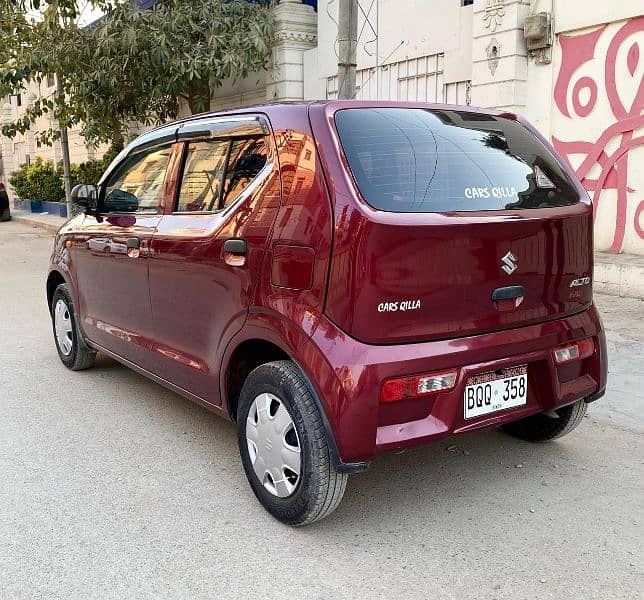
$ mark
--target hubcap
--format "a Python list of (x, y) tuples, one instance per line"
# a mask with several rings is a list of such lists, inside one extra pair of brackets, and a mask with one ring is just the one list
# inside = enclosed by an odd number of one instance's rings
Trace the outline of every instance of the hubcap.
[(58, 346), (63, 355), (67, 356), (71, 353), (73, 344), (72, 329), (72, 323), (69, 309), (64, 300), (59, 299), (56, 304), (54, 310), (54, 317), (55, 333)]
[(256, 475), (265, 488), (274, 495), (283, 498), (290, 496), (295, 490), (300, 479), (301, 461), (301, 452), (299, 439), (292, 418), (283, 402), (273, 394), (265, 393), (256, 397), (251, 406), (246, 423), (246, 438), (250, 459)]

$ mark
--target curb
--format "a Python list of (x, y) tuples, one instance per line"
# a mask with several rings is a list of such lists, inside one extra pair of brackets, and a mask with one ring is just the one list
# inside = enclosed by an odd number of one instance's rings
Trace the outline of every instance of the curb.
[(595, 253), (595, 261), (593, 287), (594, 291), (614, 296), (627, 297), (644, 300), (644, 256), (628, 255), (623, 254), (617, 255), (607, 255), (603, 253)]
[(44, 221), (32, 219), (28, 217), (18, 216), (12, 216), (12, 221), (32, 226), (32, 227), (42, 229), (51, 233), (56, 233), (59, 229), (61, 225), (60, 224), (44, 222)]

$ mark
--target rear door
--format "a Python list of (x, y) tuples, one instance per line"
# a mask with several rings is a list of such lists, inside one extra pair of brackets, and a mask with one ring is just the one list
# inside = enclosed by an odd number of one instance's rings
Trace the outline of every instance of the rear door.
[[(407, 108), (378, 106), (327, 112), (325, 124), (338, 144), (336, 169), (346, 176), (333, 179), (336, 192), (336, 233), (327, 312), (337, 323), (363, 341), (382, 343), (442, 339), (505, 329), (571, 314), (585, 308), (591, 300), (589, 279), (592, 269), (592, 209), (564, 168), (538, 138), (513, 118), (447, 109)], [(322, 119), (317, 119), (317, 130), (323, 138)]]
[(211, 403), (219, 404), (218, 380), (221, 355), (227, 342), (240, 329), (245, 321), (263, 259), (268, 236), (280, 203), (280, 178), (272, 135), (265, 117), (248, 115), (241, 117), (223, 117), (186, 123), (178, 132), (178, 145), (183, 160), (176, 174), (177, 184), (172, 206), (162, 218), (153, 239), (150, 266), (150, 293), (155, 331), (154, 351), (157, 358), (156, 372), (176, 385)]

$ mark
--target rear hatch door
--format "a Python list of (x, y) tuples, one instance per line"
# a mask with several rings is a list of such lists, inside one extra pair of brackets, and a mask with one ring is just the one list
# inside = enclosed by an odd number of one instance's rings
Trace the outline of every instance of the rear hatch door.
[[(541, 139), (512, 117), (443, 108), (374, 106), (342, 108), (326, 105), (325, 121), (312, 115), (312, 123), (326, 167), (335, 204), (335, 236), (326, 310), (331, 319), (353, 336), (368, 343), (391, 343), (452, 338), (510, 328), (564, 316), (583, 310), (591, 301), (592, 243), (592, 209), (585, 193)], [(328, 129), (328, 137), (322, 130), (323, 123)]]

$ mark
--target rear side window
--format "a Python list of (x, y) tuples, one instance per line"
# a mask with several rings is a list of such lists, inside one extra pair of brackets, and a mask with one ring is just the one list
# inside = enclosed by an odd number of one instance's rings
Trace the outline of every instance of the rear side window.
[(262, 138), (235, 140), (232, 145), (223, 191), (222, 206), (227, 206), (235, 200), (239, 195), (259, 173), (267, 161), (266, 146)]
[(192, 212), (215, 211), (231, 204), (259, 173), (268, 160), (265, 141), (261, 138), (250, 138), (246, 139), (229, 139), (187, 143), (186, 154), (177, 207), (177, 212)]
[(574, 187), (549, 151), (522, 125), (512, 120), (494, 116), (460, 111), (407, 108), (360, 108), (337, 111), (335, 121), (341, 144), (359, 191), (368, 204), (379, 210), (397, 212), (441, 212), (541, 208), (570, 205), (579, 201)]
[(207, 141), (188, 144), (185, 161), (184, 171), (179, 194), (178, 211), (211, 211), (218, 208), (219, 197), (229, 146), (229, 141)]

